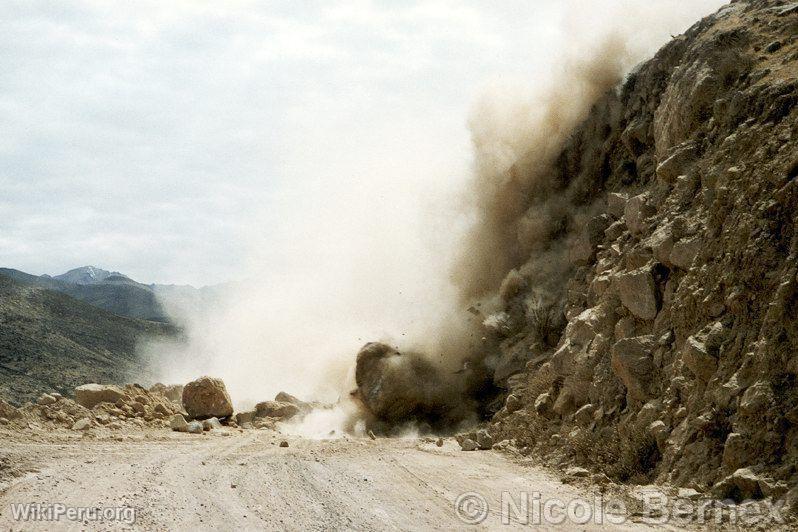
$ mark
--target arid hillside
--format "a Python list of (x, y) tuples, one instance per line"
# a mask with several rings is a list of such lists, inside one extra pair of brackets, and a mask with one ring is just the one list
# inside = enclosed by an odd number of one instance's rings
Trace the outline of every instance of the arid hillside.
[[(798, 235), (798, 4), (780, 0), (735, 1), (675, 38), (596, 104), (588, 119), (570, 136), (548, 180), (558, 184), (548, 194), (568, 199), (567, 214), (556, 220), (548, 250), (565, 245), (570, 263), (550, 310), (540, 308), (531, 263), (518, 263), (502, 284), (502, 347), (496, 365), (521, 369), (506, 380), (510, 393), (491, 425), (494, 440), (513, 438), (521, 448), (559, 461), (586, 465), (621, 480), (670, 482), (731, 498), (780, 497), (798, 482)], [(568, 323), (561, 331), (548, 316), (561, 305)], [(530, 161), (520, 161), (510, 172), (530, 172)]]

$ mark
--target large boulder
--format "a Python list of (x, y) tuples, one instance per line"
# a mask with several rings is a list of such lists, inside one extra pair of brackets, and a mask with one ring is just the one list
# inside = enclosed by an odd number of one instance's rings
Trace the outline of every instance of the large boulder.
[(656, 368), (653, 361), (653, 352), (656, 344), (653, 335), (641, 336), (621, 339), (613, 345), (611, 363), (614, 372), (624, 384), (630, 396), (639, 401), (645, 401), (653, 395), (653, 389), (656, 385)]
[(75, 401), (82, 406), (90, 409), (101, 403), (110, 403), (114, 404), (118, 401), (124, 398), (125, 394), (123, 390), (117, 386), (111, 385), (104, 385), (92, 383), (80, 386), (75, 389)]
[(458, 405), (454, 403), (453, 398), (462, 396), (444, 384), (443, 377), (438, 369), (420, 355), (409, 353), (401, 353), (388, 345), (377, 342), (366, 344), (357, 355), (356, 372), (357, 395), (367, 409), (377, 418), (388, 423), (404, 423), (412, 419), (438, 420), (445, 415), (450, 415), (457, 410)]
[(212, 417), (225, 418), (233, 415), (233, 407), (231, 399), (222, 380), (217, 378), (204, 376), (185, 385), (182, 396), (182, 402), (187, 414), (193, 419), (204, 419)]

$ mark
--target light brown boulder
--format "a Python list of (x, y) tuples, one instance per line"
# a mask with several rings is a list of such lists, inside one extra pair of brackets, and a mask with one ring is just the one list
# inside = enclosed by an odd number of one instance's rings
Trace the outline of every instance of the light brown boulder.
[(256, 408), (257, 417), (270, 417), (285, 420), (292, 418), (300, 412), (300, 408), (296, 405), (291, 403), (275, 401), (267, 401), (256, 404)]
[(182, 402), (187, 414), (193, 419), (204, 419), (212, 417), (223, 418), (231, 416), (233, 412), (232, 402), (224, 384), (221, 379), (204, 376), (187, 384), (184, 388), (182, 396)]
[(682, 239), (672, 245), (669, 256), (670, 262), (675, 266), (684, 270), (688, 270), (697, 256), (701, 249), (702, 241), (698, 236), (686, 239)]
[(617, 287), (619, 296), (624, 306), (634, 315), (644, 320), (653, 320), (657, 314), (657, 306), (656, 287), (650, 267), (646, 266), (635, 270), (616, 275), (614, 279)]
[(182, 432), (187, 432), (188, 427), (188, 423), (184, 417), (180, 414), (175, 414), (170, 420), (169, 425), (170, 423), (170, 427), (173, 431)]
[(114, 404), (125, 396), (124, 391), (117, 386), (111, 385), (104, 385), (93, 383), (80, 386), (75, 389), (75, 401), (82, 406), (90, 409), (101, 403), (109, 403)]

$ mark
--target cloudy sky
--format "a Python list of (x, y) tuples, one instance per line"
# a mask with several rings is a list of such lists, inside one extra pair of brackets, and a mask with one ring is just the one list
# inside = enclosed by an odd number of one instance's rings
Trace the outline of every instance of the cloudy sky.
[[(381, 2), (361, 1), (180, 2), (134, 2), (5, 0), (0, 7), (0, 263), (36, 274), (57, 273), (86, 264), (122, 271), (144, 282), (208, 284), (232, 279), (253, 256), (252, 246), (274, 248), (269, 258), (277, 264), (303, 234), (285, 229), (301, 220), (328, 220), (318, 211), (346, 211), (351, 195), (382, 199), (386, 205), (423, 202), (429, 186), (457, 187), (468, 173), (470, 158), (467, 118), (472, 103), (488, 86), (533, 83), (557, 60), (554, 51), (575, 40), (572, 17), (585, 19), (584, 29), (617, 15), (594, 8), (595, 3), (542, 0)], [(675, 7), (685, 3), (669, 0), (653, 40), (661, 40), (722, 3), (716, 0), (690, 1), (689, 14)], [(307, 225), (308, 231), (323, 232), (326, 224)], [(620, 9), (630, 2), (604, 2)], [(331, 240), (346, 239), (345, 232), (329, 236)]]

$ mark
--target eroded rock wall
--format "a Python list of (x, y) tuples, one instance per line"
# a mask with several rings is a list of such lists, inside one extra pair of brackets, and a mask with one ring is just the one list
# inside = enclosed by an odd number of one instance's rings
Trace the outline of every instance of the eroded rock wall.
[(553, 172), (571, 206), (591, 216), (572, 217), (552, 245), (566, 244), (572, 271), (560, 299), (568, 323), (553, 343), (544, 340), (549, 331), (529, 296), (534, 290), (533, 276), (520, 267), (509, 274), (502, 293), (506, 313), (516, 324), (503, 341), (500, 360), (525, 368), (506, 379), (510, 396), (491, 422), (494, 439), (514, 438), (520, 447), (569, 462), (580, 462), (625, 480), (666, 481), (707, 490), (725, 491), (730, 474), (747, 467), (761, 480), (761, 493), (783, 494), (798, 481), (798, 259), (798, 3), (759, 0), (732, 3), (675, 38), (596, 105), (588, 120), (572, 135)]

